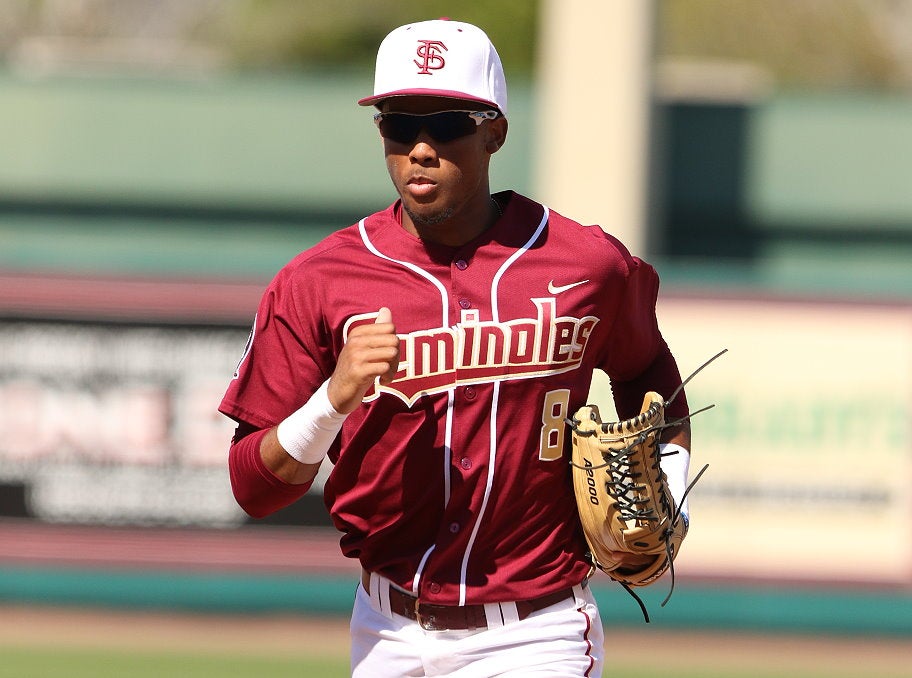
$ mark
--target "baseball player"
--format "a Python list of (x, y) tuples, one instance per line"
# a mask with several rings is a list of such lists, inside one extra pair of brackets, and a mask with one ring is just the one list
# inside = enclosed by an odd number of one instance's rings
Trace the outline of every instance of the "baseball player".
[[(293, 502), (307, 492), (322, 462), (334, 464), (323, 493), (345, 555), (359, 560), (364, 572), (353, 603), (351, 660), (352, 676), (600, 676), (604, 633), (588, 582), (592, 567), (579, 523), (570, 476), (566, 417), (585, 402), (595, 368), (609, 374), (619, 416), (636, 414), (647, 389), (670, 393), (681, 383), (677, 366), (657, 326), (655, 310), (658, 282), (655, 271), (597, 226), (583, 226), (516, 192), (489, 193), (489, 162), (507, 139), (508, 113), (506, 83), (498, 54), (483, 31), (464, 22), (435, 20), (398, 27), (385, 38), (378, 51), (374, 93), (358, 103), (372, 107), (397, 199), (391, 206), (337, 232), (290, 261), (268, 286), (258, 309), (249, 343), (219, 410), (239, 423), (230, 448), (229, 471), (236, 500), (251, 516), (262, 517)], [(690, 448), (687, 425), (666, 432), (666, 442)], [(672, 404), (672, 417), (687, 414), (683, 394)]]

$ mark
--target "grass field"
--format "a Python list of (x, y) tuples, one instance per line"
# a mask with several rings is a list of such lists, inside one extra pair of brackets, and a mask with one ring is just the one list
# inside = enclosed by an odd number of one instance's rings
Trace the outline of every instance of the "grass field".
[[(101, 610), (0, 607), (0, 678), (212, 678), (252, 678), (343, 678), (348, 675), (348, 620), (333, 618), (195, 615)], [(912, 644), (907, 638), (861, 638), (674, 631), (644, 626), (606, 630), (606, 676), (635, 675), (639, 678), (805, 678), (897, 678), (908, 675)]]
[(162, 651), (152, 652), (94, 649), (30, 648), (2, 648), (2, 661), (0, 665), (0, 678), (160, 678), (164, 677), (185, 678), (250, 678), (254, 677), (283, 678), (331, 678), (348, 676), (348, 663), (345, 657), (326, 658), (312, 657), (298, 659), (258, 657), (239, 655), (186, 654)]
[[(54, 649), (34, 647), (30, 648), (2, 648), (2, 663), (0, 667), (0, 678), (159, 678), (165, 676), (176, 678), (250, 678), (257, 675), (272, 678), (343, 678), (349, 675), (347, 658), (343, 657), (327, 657), (273, 658), (226, 654), (222, 655), (162, 652), (129, 652), (121, 650)], [(842, 669), (834, 672), (832, 668), (816, 670), (797, 664), (791, 667), (780, 665), (764, 667), (747, 665), (722, 667), (690, 668), (683, 665), (646, 668), (626, 663), (615, 663), (605, 671), (605, 676), (635, 675), (639, 678), (666, 678), (670, 675), (680, 678), (790, 678), (859, 677), (858, 669)], [(897, 669), (893, 671), (864, 673), (864, 678), (897, 678), (909, 675)]]

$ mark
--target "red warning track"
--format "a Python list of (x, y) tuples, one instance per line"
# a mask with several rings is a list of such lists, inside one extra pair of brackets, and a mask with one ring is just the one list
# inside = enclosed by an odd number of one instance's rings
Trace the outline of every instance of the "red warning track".
[(137, 320), (176, 323), (217, 323), (248, 324), (254, 313), (264, 286), (264, 282), (242, 282), (223, 280), (146, 279), (133, 277), (21, 274), (0, 274), (0, 308), (4, 313), (30, 318), (88, 318), (96, 320)]
[(358, 562), (343, 557), (339, 550), (337, 533), (331, 529), (254, 527), (224, 530), (145, 528), (121, 528), (48, 525), (36, 521), (0, 521), (0, 566), (26, 567), (31, 566), (118, 569), (296, 574), (304, 572), (342, 575), (359, 572)]

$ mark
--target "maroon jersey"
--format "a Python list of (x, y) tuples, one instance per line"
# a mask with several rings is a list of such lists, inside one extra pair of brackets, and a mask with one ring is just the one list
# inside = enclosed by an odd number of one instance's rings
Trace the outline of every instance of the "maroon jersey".
[[(669, 393), (681, 383), (678, 371), (656, 324), (655, 311), (657, 273), (596, 226), (582, 226), (518, 194), (500, 194), (504, 215), (476, 240), (455, 248), (422, 241), (401, 228), (398, 203), (332, 235), (285, 266), (269, 286), (259, 306), (251, 342), (219, 409), (226, 415), (259, 428), (272, 427), (302, 405), (331, 374), (351, 327), (373, 321), (380, 306), (390, 307), (400, 342), (400, 364), (394, 381), (369, 390), (361, 407), (349, 416), (328, 455), (334, 466), (324, 489), (325, 502), (341, 537), (342, 552), (434, 604), (467, 604), (526, 599), (581, 582), (589, 570), (570, 477), (569, 438), (564, 419), (586, 401), (594, 368), (610, 375), (619, 414), (630, 417), (639, 408), (645, 389)], [(669, 415), (686, 413), (686, 400), (680, 395)]]

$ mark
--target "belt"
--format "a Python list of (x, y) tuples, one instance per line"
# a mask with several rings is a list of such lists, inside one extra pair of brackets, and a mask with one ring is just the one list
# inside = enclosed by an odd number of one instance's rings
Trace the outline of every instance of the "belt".
[[(488, 629), (488, 623), (484, 604), (457, 606), (439, 605), (422, 602), (416, 597), (390, 585), (389, 590), (389, 600), (391, 612), (418, 622), (423, 629), (430, 631)], [(533, 599), (517, 601), (510, 605), (515, 604), (519, 621), (528, 618), (532, 613), (558, 603), (574, 596), (573, 590), (568, 588)], [(363, 571), (362, 584), (366, 592), (370, 593), (370, 572)]]

